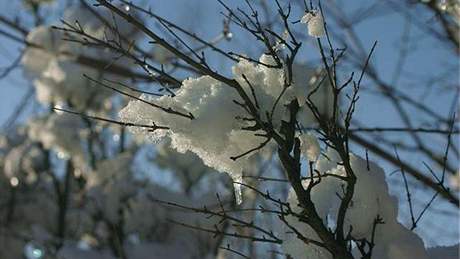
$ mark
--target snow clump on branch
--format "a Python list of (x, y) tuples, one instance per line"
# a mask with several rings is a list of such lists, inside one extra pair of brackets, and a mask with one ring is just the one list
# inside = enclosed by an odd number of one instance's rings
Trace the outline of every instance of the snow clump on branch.
[[(75, 33), (67, 32), (45, 25), (37, 27), (30, 31), (26, 38), (28, 44), (21, 59), (25, 74), (32, 80), (36, 89), (38, 101), (43, 104), (69, 104), (73, 109), (99, 111), (108, 105), (107, 99), (111, 96), (113, 92), (98, 85), (86, 77), (96, 80), (103, 78), (108, 78), (115, 81), (121, 81), (126, 78), (110, 73), (109, 67), (117, 66), (124, 70), (129, 71), (126, 58), (120, 58), (118, 54), (103, 48), (96, 48), (88, 46), (83, 42), (93, 42)], [(134, 28), (123, 21), (117, 19), (115, 28), (121, 34), (118, 34), (106, 25), (114, 26), (112, 15), (107, 11), (98, 18), (88, 9), (81, 7), (67, 9), (63, 19), (68, 24), (80, 29), (89, 36), (102, 40), (114, 39), (120, 35), (124, 37), (134, 37), (138, 34)], [(105, 23), (99, 19), (105, 19)]]
[(324, 20), (322, 15), (320, 11), (316, 10), (311, 10), (308, 12), (306, 12), (299, 22), (306, 24), (307, 24), (308, 32), (310, 36), (319, 38), (325, 35), (325, 31)]
[(84, 147), (83, 149), (82, 141), (85, 131), (84, 123), (82, 119), (71, 114), (60, 114), (54, 113), (50, 115), (32, 120), (28, 124), (28, 135), (31, 140), (41, 143), (45, 149), (51, 149), (58, 153), (58, 156), (65, 158), (71, 158), (79, 164), (84, 164), (85, 156)]
[(27, 127), (18, 127), (6, 134), (0, 135), (0, 166), (3, 170), (3, 174), (9, 179), (12, 186), (18, 185), (22, 183), (30, 184), (35, 183), (40, 173), (41, 173), (48, 169), (48, 164), (45, 159), (45, 151), (40, 144), (27, 139)]
[[(389, 194), (383, 170), (374, 163), (350, 154), (350, 164), (357, 179), (352, 200), (345, 216), (344, 231), (350, 230), (349, 234), (355, 239), (363, 239), (372, 240), (375, 219), (381, 218), (383, 224), (375, 224), (375, 245), (373, 249), (372, 258), (383, 259), (403, 258), (408, 259), (429, 259), (422, 239), (397, 221), (398, 209), (397, 199)], [(318, 215), (323, 219), (324, 224), (328, 224), (329, 220), (336, 220), (341, 201), (337, 194), (341, 194), (344, 183), (340, 178), (329, 175), (346, 176), (345, 168), (340, 164), (341, 160), (335, 151), (329, 150), (325, 156), (321, 157), (315, 165), (315, 169), (322, 174), (326, 174), (330, 176), (323, 176), (321, 180), (311, 191), (311, 197)], [(313, 244), (307, 245), (294, 234), (286, 234), (283, 250), (293, 256), (303, 254), (302, 258), (330, 259), (332, 255), (324, 249)], [(301, 222), (292, 215), (287, 218), (289, 224), (294, 227), (306, 237), (319, 241), (318, 237), (307, 224)], [(302, 213), (301, 208), (297, 206), (298, 202), (295, 193), (291, 191), (288, 201), (297, 213)], [(308, 181), (303, 182), (306, 187), (308, 185)], [(290, 230), (286, 228), (283, 233)], [(359, 251), (353, 251), (358, 255)]]
[[(246, 130), (242, 129), (253, 126), (253, 122), (246, 119), (249, 115), (238, 103), (243, 102), (235, 89), (208, 76), (184, 80), (175, 97), (167, 96), (156, 98), (146, 95), (140, 96), (144, 100), (185, 114), (192, 113), (195, 119), (191, 119), (163, 111), (138, 100), (131, 101), (119, 114), (123, 121), (149, 125), (155, 124), (169, 127), (169, 130), (157, 130), (153, 132), (141, 128), (131, 127), (132, 132), (143, 135), (154, 142), (167, 137), (171, 138), (171, 146), (181, 153), (190, 151), (196, 154), (203, 160), (204, 164), (221, 172), (228, 172), (235, 181), (241, 181), (243, 169), (247, 166), (249, 157), (256, 152), (241, 156), (246, 152), (259, 146), (266, 140), (262, 130)], [(307, 96), (313, 87), (309, 81), (312, 70), (305, 66), (294, 66), (293, 73), (293, 83), (282, 95), (285, 75), (283, 69), (274, 68), (275, 62), (270, 55), (262, 55), (257, 65), (244, 59), (232, 67), (234, 79), (240, 84), (247, 94), (257, 106), (263, 119), (268, 120), (265, 114), (270, 114), (273, 109), (272, 122), (276, 130), (280, 130), (281, 122), (288, 114), (285, 104), (297, 98), (300, 108), (297, 120), (304, 126), (312, 126), (315, 120), (305, 103)], [(332, 96), (328, 88), (324, 87), (325, 91), (321, 89), (313, 94), (312, 100), (317, 104), (321, 112), (327, 112), (327, 106), (322, 104), (331, 102)], [(277, 99), (281, 95), (280, 101), (273, 110)], [(323, 101), (328, 98), (328, 102)]]

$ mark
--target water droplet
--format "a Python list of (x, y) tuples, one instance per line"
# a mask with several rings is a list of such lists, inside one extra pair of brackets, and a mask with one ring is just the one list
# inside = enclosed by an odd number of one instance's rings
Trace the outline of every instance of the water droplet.
[(77, 178), (81, 177), (82, 175), (82, 171), (80, 169), (76, 169), (74, 172), (74, 176)]
[(132, 233), (134, 234), (130, 234), (128, 237), (128, 240), (130, 243), (135, 245), (140, 243), (140, 239), (138, 234), (136, 233)]
[(19, 184), (19, 179), (17, 177), (13, 177), (10, 179), (10, 183), (12, 187), (17, 187)]
[[(56, 103), (55, 108), (59, 109), (63, 109), (64, 108), (61, 104), (57, 104)], [(56, 114), (63, 114), (64, 112), (59, 110), (55, 110)]]
[(228, 40), (232, 39), (233, 37), (233, 33), (229, 32), (225, 34), (225, 38)]
[(30, 242), (26, 244), (24, 248), (24, 254), (27, 259), (39, 259), (44, 258), (44, 250), (40, 247)]
[(69, 158), (69, 156), (64, 152), (59, 151), (57, 154), (57, 157), (60, 159), (64, 160)]
[(91, 249), (90, 245), (85, 240), (81, 240), (77, 243), (77, 247), (78, 249), (86, 251)]
[(120, 135), (118, 134), (114, 134), (112, 138), (114, 140), (112, 141), (118, 142), (120, 139)]
[(439, 7), (442, 11), (446, 11), (447, 10), (448, 4), (446, 0), (442, 0), (441, 2), (440, 0)]

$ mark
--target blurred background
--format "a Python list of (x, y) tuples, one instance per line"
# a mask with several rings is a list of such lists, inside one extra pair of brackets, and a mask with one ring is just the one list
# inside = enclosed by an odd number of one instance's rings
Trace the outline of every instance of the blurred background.
[[(277, 245), (260, 245), (224, 237), (213, 238), (194, 229), (214, 226), (218, 220), (194, 214), (177, 206), (165, 206), (160, 200), (188, 206), (239, 206), (232, 203), (234, 192), (230, 178), (207, 167), (193, 153), (179, 154), (166, 143), (153, 143), (130, 134), (119, 125), (72, 115), (52, 112), (50, 108), (56, 106), (114, 120), (129, 98), (106, 89), (103, 93), (93, 86), (61, 94), (68, 99), (54, 97), (60, 94), (58, 88), (39, 88), (36, 73), (43, 65), (24, 62), (27, 47), (24, 41), (29, 33), (44, 25), (62, 26), (64, 21), (94, 28), (102, 26), (89, 9), (100, 10), (93, 1), (51, 0), (0, 0), (0, 123), (2, 139), (0, 145), (2, 170), (0, 194), (1, 205), (0, 258), (11, 258), (122, 258), (213, 258), (217, 254), (225, 259), (236, 256), (224, 249), (227, 243), (257, 258), (278, 257), (280, 249)], [(460, 184), (459, 172), (458, 103), (459, 84), (458, 33), (460, 6), (459, 1), (369, 0), (344, 1), (326, 0), (321, 3), (334, 47), (347, 49), (340, 63), (341, 79), (353, 72), (360, 71), (373, 44), (378, 42), (362, 85), (353, 123), (352, 151), (375, 162), (384, 168), (390, 192), (399, 199), (399, 221), (410, 228), (412, 223), (405, 184), (397, 157), (413, 170), (407, 174), (408, 187), (412, 195), (412, 208), (416, 216), (423, 214), (414, 231), (421, 236), (427, 247), (447, 246), (459, 243), (458, 197)], [(225, 19), (225, 8), (216, 0), (194, 0), (144, 1), (131, 1), (224, 49), (258, 59), (264, 49), (250, 35)], [(131, 72), (127, 75), (108, 74), (100, 67), (86, 70), (67, 64), (67, 81), (84, 73), (132, 85), (144, 91), (161, 93), (142, 68), (113, 54), (89, 50), (84, 47), (65, 49), (88, 55), (90, 64), (103, 59)], [(186, 78), (197, 74), (182, 67), (171, 54), (150, 43), (142, 34), (117, 20), (127, 37), (134, 39), (153, 64), (163, 67), (178, 77)], [(322, 67), (316, 40), (308, 35), (304, 26), (297, 24), (294, 28), (303, 45), (296, 62), (314, 68)], [(253, 157), (245, 175), (283, 177), (276, 157), (272, 153)], [(279, 31), (275, 1), (253, 0), (265, 25)], [(117, 1), (125, 10), (143, 20), (146, 25), (178, 45), (154, 19), (125, 3)], [(224, 74), (231, 74), (232, 61), (204, 47), (209, 64)], [(287, 187), (283, 184), (259, 181), (260, 188), (271, 188), (282, 197), (286, 197)], [(292, 17), (301, 18), (304, 12), (304, 1), (281, 1), (283, 5), (292, 4)], [(255, 206), (265, 202), (249, 196), (240, 206)], [(223, 1), (231, 7), (247, 8), (245, 1)], [(270, 225), (275, 219), (266, 216), (255, 221)], [(28, 53), (33, 60), (47, 59), (39, 53)], [(189, 45), (200, 49), (200, 43), (188, 38)], [(87, 101), (72, 100), (73, 96), (80, 96)], [(49, 47), (51, 52), (59, 48), (51, 43)], [(108, 13), (103, 15), (107, 20), (115, 19)], [(419, 129), (437, 129), (432, 132)]]

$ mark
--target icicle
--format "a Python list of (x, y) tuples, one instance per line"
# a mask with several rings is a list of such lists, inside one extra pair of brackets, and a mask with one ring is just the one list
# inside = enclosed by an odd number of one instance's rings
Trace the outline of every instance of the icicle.
[(235, 200), (236, 198), (236, 204), (239, 205), (242, 203), (242, 197), (241, 184), (240, 184), (242, 181), (242, 174), (238, 174), (240, 175), (231, 175), (233, 181)]

